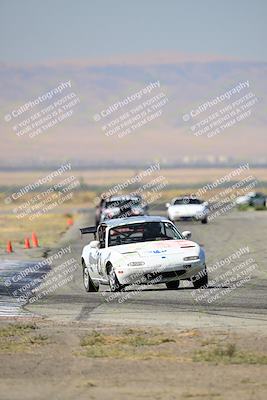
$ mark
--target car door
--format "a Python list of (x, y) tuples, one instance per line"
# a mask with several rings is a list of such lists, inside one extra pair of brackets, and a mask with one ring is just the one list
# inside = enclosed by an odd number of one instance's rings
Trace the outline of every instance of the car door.
[(105, 271), (107, 260), (107, 256), (109, 255), (109, 251), (107, 247), (106, 236), (108, 230), (107, 229), (105, 225), (101, 225), (99, 229), (99, 238), (100, 246), (98, 256), (98, 266), (97, 266), (99, 277), (100, 275), (101, 279), (106, 279), (106, 269)]
[(106, 226), (101, 224), (98, 228), (97, 236), (99, 243), (99, 247), (97, 248), (92, 248), (91, 250), (89, 263), (92, 265), (92, 277), (97, 278), (102, 278), (103, 276), (103, 272), (101, 268), (101, 266), (102, 254), (105, 249), (105, 240)]
[(103, 239), (103, 227), (101, 224), (98, 228), (97, 233), (97, 238), (99, 242), (99, 247), (90, 247), (89, 256), (89, 272), (92, 278), (98, 279), (100, 276), (99, 269), (100, 267), (101, 251), (105, 244), (105, 242)]
[(89, 272), (91, 277), (94, 278), (99, 278), (98, 266), (100, 254), (99, 250), (101, 250), (98, 248), (90, 248), (89, 257)]

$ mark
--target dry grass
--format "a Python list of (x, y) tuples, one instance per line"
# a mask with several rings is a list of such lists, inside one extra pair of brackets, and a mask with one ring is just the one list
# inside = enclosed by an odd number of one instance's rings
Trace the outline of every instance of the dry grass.
[(49, 247), (56, 243), (60, 237), (67, 229), (67, 216), (63, 214), (48, 214), (40, 216), (33, 221), (31, 221), (27, 218), (17, 219), (15, 215), (6, 215), (2, 214), (0, 217), (0, 248), (4, 248), (8, 240), (11, 240), (14, 246), (22, 247), (24, 244), (24, 237), (31, 237), (32, 232), (35, 232), (38, 236), (40, 246)]
[(242, 346), (239, 349), (237, 345), (228, 339), (223, 345), (217, 337), (211, 337), (201, 341), (199, 331), (192, 330), (176, 333), (168, 334), (155, 330), (128, 329), (118, 333), (113, 333), (94, 330), (89, 333), (81, 339), (80, 344), (82, 348), (82, 355), (91, 358), (124, 359), (136, 359), (140, 360), (153, 359), (159, 359), (173, 361), (194, 362), (198, 362), (214, 364), (238, 364), (253, 365), (251, 364), (263, 365), (267, 364), (267, 355), (247, 349)]
[(243, 351), (238, 350), (236, 344), (232, 343), (228, 343), (224, 345), (218, 344), (213, 345), (215, 346), (210, 346), (206, 349), (196, 351), (193, 358), (193, 361), (200, 362), (208, 362), (217, 364), (221, 363), (226, 364), (252, 364), (267, 365), (267, 356), (265, 355)]
[(205, 392), (201, 393), (184, 393), (182, 394), (182, 398), (189, 399), (187, 398), (194, 399), (203, 399), (207, 400), (208, 399), (212, 399), (217, 397), (221, 397), (221, 395), (220, 393), (208, 392)]
[[(161, 169), (158, 174), (165, 176), (171, 184), (199, 184), (213, 181), (227, 174), (235, 168), (174, 168), (172, 169)], [(64, 178), (73, 175), (85, 184), (94, 185), (111, 185), (125, 181), (130, 178), (143, 171), (143, 168), (122, 169), (81, 170), (74, 170), (69, 173), (64, 173)], [(46, 171), (21, 171), (23, 172), (15, 171), (13, 172), (0, 172), (0, 181), (3, 186), (21, 185), (22, 186), (35, 181), (49, 173)], [(249, 171), (249, 175), (255, 176), (258, 180), (263, 181), (267, 180), (266, 168), (251, 168)], [(62, 176), (52, 181), (55, 182), (62, 180)]]
[[(17, 323), (7, 328), (2, 325), (7, 323), (2, 321), (0, 328), (0, 341), (8, 341), (9, 348), (2, 351), (0, 390), (3, 398), (14, 399), (26, 398), (35, 399), (51, 397), (51, 393), (59, 393), (59, 398), (84, 399), (91, 398), (96, 400), (109, 399), (187, 399), (212, 400), (221, 399), (234, 400), (239, 397), (245, 400), (266, 399), (266, 366), (250, 364), (251, 360), (242, 359), (242, 364), (236, 365), (231, 362), (241, 350), (243, 354), (267, 354), (266, 335), (260, 334), (254, 335), (250, 330), (246, 332), (215, 331), (209, 326), (207, 331), (187, 329), (183, 330), (166, 327), (159, 329), (152, 326), (146, 328), (117, 325), (104, 324), (91, 320), (87, 323), (53, 321), (49, 320), (34, 320), (36, 325), (20, 327)], [(219, 344), (223, 344), (223, 353), (219, 352), (219, 360), (214, 366), (214, 361), (194, 361), (193, 356), (198, 349), (209, 351)], [(230, 363), (224, 361), (224, 357), (232, 359)]]
[[(96, 191), (74, 191), (72, 198), (68, 199), (58, 206), (53, 209), (56, 213), (60, 214), (65, 213), (72, 212), (73, 207), (78, 208), (85, 208), (90, 206), (95, 205), (94, 200), (99, 193)], [(18, 199), (9, 204), (5, 204), (5, 200), (8, 195), (7, 193), (0, 192), (0, 197), (1, 211), (5, 211), (7, 213), (14, 214), (13, 208), (18, 208), (20, 214), (24, 211), (18, 207), (22, 206), (28, 202), (38, 194), (37, 192), (34, 192), (26, 194), (20, 199)], [(44, 196), (43, 198), (44, 202), (49, 196)]]
[(47, 343), (48, 337), (44, 335), (40, 334), (36, 335), (35, 332), (38, 328), (35, 324), (11, 324), (4, 327), (0, 328), (0, 351), (3, 353), (8, 353), (25, 352), (30, 351), (37, 346), (40, 346)]
[(267, 209), (267, 207), (261, 206), (255, 206), (255, 207), (248, 205), (240, 205), (236, 208), (240, 211), (266, 211)]
[[(186, 194), (192, 194), (209, 182), (213, 182), (231, 172), (235, 168), (186, 168), (182, 169), (164, 169), (157, 171), (152, 174), (147, 176), (138, 183), (134, 185), (129, 185), (126, 192), (132, 192), (159, 176), (164, 176), (167, 185), (162, 191), (156, 192), (158, 198), (154, 203), (164, 203), (179, 195)], [(83, 208), (87, 207), (91, 207), (95, 205), (95, 198), (108, 191), (116, 185), (125, 182), (144, 170), (142, 169), (129, 169), (121, 170), (104, 169), (102, 170), (76, 170), (64, 174), (64, 179), (70, 176), (74, 176), (81, 184), (77, 191), (73, 191), (73, 197), (59, 206), (56, 211), (67, 212), (73, 207)], [(41, 177), (47, 175), (48, 171), (26, 172), (0, 172), (0, 180), (2, 188), (6, 187), (7, 193), (0, 193), (0, 202), (2, 209), (12, 211), (12, 209), (30, 200), (36, 193), (30, 193), (26, 194), (11, 204), (5, 204), (5, 198), (17, 189), (37, 180)], [(240, 180), (250, 175), (254, 176), (259, 181), (266, 182), (267, 178), (266, 169), (252, 169), (236, 177), (236, 180)], [(208, 191), (203, 195), (204, 200), (209, 200), (217, 194), (225, 190), (220, 186), (218, 190)], [(62, 181), (63, 177), (53, 179), (53, 184), (57, 182)], [(259, 186), (256, 189), (267, 193), (266, 189)], [(49, 186), (47, 188), (43, 187), (44, 192)]]
[[(130, 329), (123, 332), (119, 335), (118, 334), (114, 335), (94, 331), (82, 338), (81, 345), (84, 350), (82, 354), (90, 358), (113, 358), (136, 359), (163, 358), (172, 356), (165, 347), (161, 349), (160, 345), (175, 342), (173, 338), (161, 334), (157, 332), (148, 332)], [(151, 352), (151, 347), (153, 348)]]
[[(82, 208), (95, 207), (96, 203), (96, 198), (100, 198), (101, 194), (106, 192), (113, 186), (107, 186), (105, 187), (89, 191), (78, 191), (73, 193), (73, 197), (65, 202), (55, 209), (55, 213), (69, 213), (73, 212), (73, 209)], [(188, 195), (197, 193), (198, 187), (189, 187), (185, 189), (179, 188), (167, 188), (155, 193), (156, 200), (151, 204), (151, 208), (159, 204), (164, 205), (173, 198), (178, 196), (187, 194)], [(6, 194), (0, 192), (0, 202), (2, 205), (2, 211), (12, 214), (14, 206), (18, 207), (32, 198), (33, 194), (23, 196), (23, 201), (18, 200), (14, 203), (6, 205), (4, 201)], [(223, 188), (213, 190), (209, 190), (200, 197), (208, 201), (212, 201), (217, 194), (219, 200), (223, 200), (225, 198), (222, 194), (225, 189)], [(144, 191), (141, 193), (143, 197), (149, 201), (150, 197), (148, 193)], [(258, 187), (256, 190), (267, 193), (265, 188)], [(118, 192), (118, 194), (127, 194), (132, 193), (130, 191)], [(231, 191), (231, 195), (236, 195), (235, 191)]]

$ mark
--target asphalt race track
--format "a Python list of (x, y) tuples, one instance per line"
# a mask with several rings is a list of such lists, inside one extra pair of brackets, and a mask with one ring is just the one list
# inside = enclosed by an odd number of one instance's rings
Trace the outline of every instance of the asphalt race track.
[[(71, 257), (75, 257), (78, 266), (75, 270), (71, 281), (42, 299), (25, 306), (25, 311), (48, 317), (53, 320), (110, 323), (188, 328), (190, 327), (237, 328), (261, 331), (267, 328), (266, 291), (267, 287), (266, 262), (267, 212), (240, 212), (236, 211), (220, 217), (206, 225), (194, 222), (185, 222), (177, 223), (178, 228), (182, 231), (187, 229), (192, 231), (192, 239), (203, 245), (206, 251), (210, 282), (215, 281), (208, 288), (196, 291), (190, 282), (180, 285), (179, 289), (174, 291), (168, 290), (164, 285), (150, 286), (142, 290), (130, 287), (123, 292), (114, 294), (110, 292), (108, 286), (102, 286), (98, 293), (86, 293), (83, 287), (80, 260), (82, 247), (91, 238), (87, 236), (81, 239), (78, 228), (93, 224), (93, 210), (88, 213), (84, 213), (78, 223), (71, 228), (60, 244), (61, 248), (71, 244)], [(231, 259), (227, 265), (223, 265), (216, 269), (213, 267), (218, 263), (245, 247), (247, 252), (236, 259)], [(230, 273), (226, 279), (220, 280), (228, 270)], [(238, 268), (238, 276), (233, 272), (233, 268)], [(203, 296), (197, 300), (195, 296)], [(71, 258), (69, 254), (65, 259)], [(216, 293), (217, 298), (213, 300)]]

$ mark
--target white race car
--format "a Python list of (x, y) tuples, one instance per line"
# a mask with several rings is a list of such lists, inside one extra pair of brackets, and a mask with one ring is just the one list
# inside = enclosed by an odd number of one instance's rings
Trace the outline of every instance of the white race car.
[(254, 206), (266, 207), (266, 195), (262, 193), (258, 192), (250, 192), (245, 195), (237, 197), (235, 200), (236, 205), (239, 206), (248, 205), (256, 207)]
[(98, 292), (100, 284), (109, 285), (112, 292), (119, 291), (129, 284), (154, 284), (165, 283), (168, 289), (178, 289), (180, 280), (191, 280), (195, 288), (205, 287), (208, 283), (208, 277), (205, 262), (205, 254), (203, 248), (196, 243), (188, 240), (192, 234), (188, 231), (180, 233), (172, 222), (166, 218), (153, 216), (134, 217), (108, 220), (96, 227), (80, 228), (82, 234), (93, 233), (97, 240), (93, 240), (83, 248), (82, 255), (83, 279), (84, 285), (87, 292)]
[(206, 225), (208, 221), (209, 207), (208, 202), (204, 202), (204, 201), (196, 198), (192, 198), (189, 196), (180, 197), (174, 198), (171, 202), (166, 204), (168, 217), (171, 221), (182, 220), (197, 220)]

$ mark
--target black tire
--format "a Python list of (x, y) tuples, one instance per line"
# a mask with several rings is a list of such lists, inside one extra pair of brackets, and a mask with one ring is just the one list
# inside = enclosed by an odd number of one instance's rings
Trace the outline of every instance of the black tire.
[(207, 217), (201, 220), (202, 225), (203, 224), (207, 224), (208, 222), (208, 218)]
[[(203, 288), (207, 288), (208, 286), (208, 274), (206, 269), (205, 267), (204, 275), (202, 276), (198, 279), (192, 280), (194, 288), (197, 289)], [(198, 276), (199, 275), (196, 275), (196, 279)]]
[(122, 286), (119, 282), (117, 277), (115, 271), (114, 267), (111, 264), (108, 270), (108, 275), (110, 290), (112, 292), (116, 292), (121, 291), (123, 287)]
[(166, 287), (170, 290), (175, 290), (179, 288), (180, 283), (179, 279), (178, 281), (171, 281), (166, 283)]
[(95, 285), (91, 278), (87, 267), (83, 264), (83, 281), (86, 292), (98, 292), (99, 290), (99, 286)]

